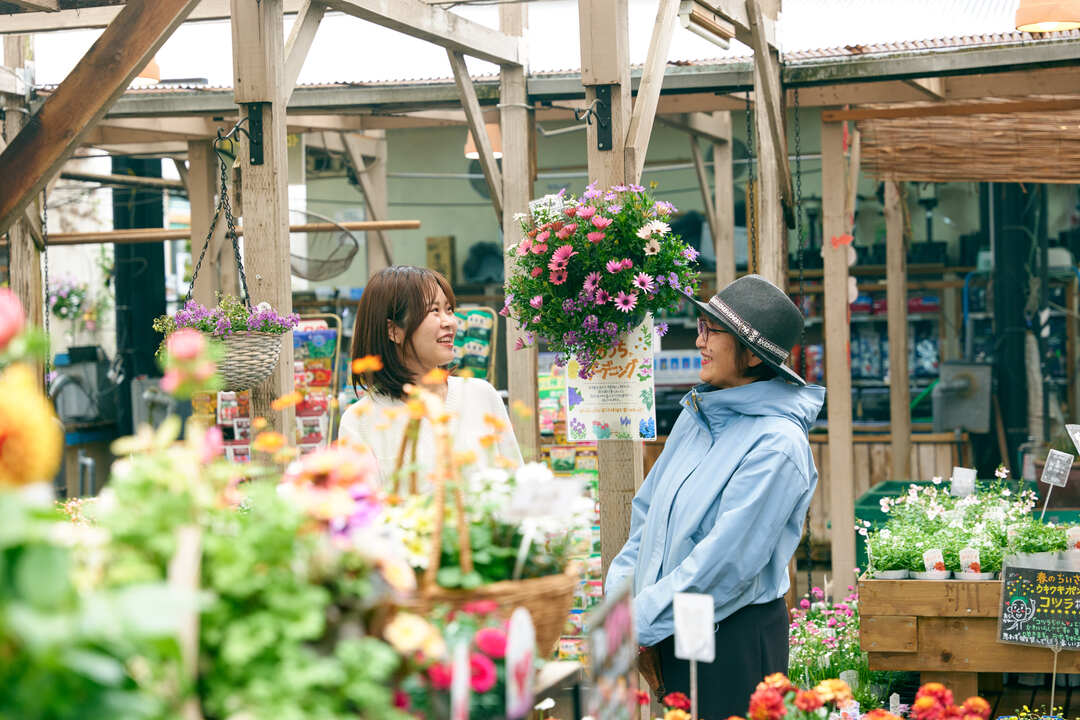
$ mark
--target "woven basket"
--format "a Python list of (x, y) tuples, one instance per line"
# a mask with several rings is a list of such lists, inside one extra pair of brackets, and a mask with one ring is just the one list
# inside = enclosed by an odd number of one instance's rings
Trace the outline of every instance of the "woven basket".
[(264, 332), (246, 331), (227, 335), (221, 340), (224, 346), (224, 357), (218, 368), (223, 381), (223, 389), (229, 391), (240, 391), (250, 389), (260, 384), (272, 373), (278, 362), (282, 344), (283, 335)]

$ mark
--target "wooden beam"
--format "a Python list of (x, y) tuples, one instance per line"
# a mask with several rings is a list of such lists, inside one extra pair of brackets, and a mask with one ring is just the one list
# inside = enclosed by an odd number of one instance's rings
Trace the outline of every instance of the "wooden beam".
[(714, 144), (719, 144), (730, 142), (730, 114), (718, 112), (696, 112), (670, 116), (665, 116), (660, 113), (663, 109), (663, 98), (657, 112), (657, 121), (671, 128), (680, 130)]
[(833, 244), (832, 239), (845, 233), (844, 200), (845, 177), (841, 123), (822, 122), (822, 176), (824, 237), (823, 241), (825, 294), (824, 299), (826, 382), (829, 391), (828, 414), (829, 457), (826, 471), (830, 490), (830, 507), (832, 571), (836, 587), (854, 585), (855, 550), (854, 535), (854, 496), (851, 379), (849, 342), (850, 334), (848, 287), (848, 247), (843, 244)]
[(450, 12), (427, 4), (419, 0), (327, 0), (326, 4), (330, 8), (426, 41), (455, 52), (502, 65), (520, 65), (523, 52), (521, 38), (514, 38)]
[(464, 56), (459, 52), (448, 50), (447, 52), (468, 124), (477, 148), (481, 167), (490, 191), (492, 203), (497, 217), (502, 218), (503, 201), (502, 196), (503, 189), (501, 173), (494, 157), (492, 146), (486, 130), (475, 89), (465, 63)]
[(1015, 113), (1064, 111), (1080, 109), (1080, 98), (1069, 98), (1049, 100), (1028, 100), (1004, 102), (953, 104), (880, 108), (858, 108), (847, 110), (822, 110), (822, 121), (833, 122), (848, 120), (887, 119), (915, 117), (950, 116), (966, 116), (980, 114), (1011, 114)]
[[(531, 168), (531, 143), (534, 132), (534, 111), (530, 109), (527, 97), (525, 67), (501, 67), (500, 78), (500, 120), (503, 148), (503, 210), (501, 220), (504, 244), (507, 248), (521, 240), (521, 227), (514, 215), (528, 212), (528, 204), (533, 196), (533, 178)], [(524, 333), (516, 320), (507, 317), (507, 331), (504, 346), (507, 356), (507, 386), (511, 408), (526, 408), (527, 412), (510, 412), (512, 428), (524, 458), (531, 459), (539, 456), (540, 440), (537, 406), (537, 386), (538, 358), (536, 345), (514, 350), (519, 337), (524, 339)], [(504, 4), (499, 7), (500, 29), (506, 34), (516, 37), (525, 35), (528, 19), (527, 4)], [(507, 256), (504, 269), (507, 278), (513, 270), (514, 262)]]
[(0, 232), (7, 230), (67, 159), (79, 145), (83, 136), (104, 114), (192, 9), (198, 0), (131, 0), (88, 51), (58, 88), (46, 100), (24, 129), (11, 142), (0, 156), (0, 176), (6, 179), (5, 193), (0, 194)]
[[(350, 133), (341, 133), (339, 137), (345, 149), (346, 156), (353, 168), (361, 187), (369, 217), (376, 222), (386, 221), (389, 216), (387, 182), (387, 144), (385, 138), (373, 138)], [(369, 278), (378, 271), (395, 263), (385, 233), (381, 230), (375, 230), (366, 234), (366, 250), (367, 274)], [(374, 143), (371, 163), (364, 160), (364, 151), (370, 143)]]
[(716, 286), (719, 290), (735, 279), (734, 226), (734, 187), (732, 167), (731, 112), (715, 112), (713, 116), (718, 126), (726, 128), (722, 133), (728, 141), (712, 144), (714, 184), (714, 213), (718, 220), (718, 229), (714, 236), (714, 247), (716, 262)]
[(312, 45), (319, 26), (325, 13), (326, 7), (320, 0), (304, 0), (299, 14), (292, 27), (284, 50), (285, 58), (285, 65), (283, 83), (284, 96), (286, 100), (291, 96), (296, 84), (304, 62)]
[[(342, 138), (347, 134), (350, 139), (349, 144), (360, 158), (377, 158), (380, 152), (379, 145), (381, 139), (373, 135), (367, 135), (355, 132), (312, 132), (305, 135), (305, 142), (308, 147), (320, 148), (331, 152), (346, 153), (347, 148)], [(366, 168), (367, 161), (363, 160)]]
[(627, 172), (636, 177), (641, 177), (663, 81), (672, 36), (678, 21), (679, 0), (660, 0), (651, 38), (646, 62), (631, 116), (625, 148)]
[(858, 185), (860, 176), (861, 156), (861, 133), (856, 127), (850, 136), (851, 140), (848, 161), (848, 170), (846, 174), (847, 179), (844, 211), (848, 234), (854, 234), (855, 222), (855, 215), (858, 196)]
[(6, 0), (8, 3), (27, 11), (32, 11), (55, 12), (59, 10), (58, 0)]
[(902, 81), (911, 87), (919, 91), (933, 100), (943, 100), (946, 96), (946, 78), (942, 77), (933, 77), (931, 78), (914, 78), (906, 79)]
[[(736, 39), (748, 45), (752, 45), (752, 26), (753, 20), (746, 4), (743, 0), (697, 0), (699, 4), (708, 10), (721, 16), (733, 24), (736, 30)], [(772, 47), (776, 47), (775, 23), (771, 18), (767, 18), (763, 28), (767, 44)]]
[(58, 176), (62, 179), (83, 182), (98, 183), (104, 185), (166, 189), (185, 191), (187, 186), (181, 181), (163, 178), (142, 177), (127, 175), (89, 173), (74, 170), (62, 170)]
[(902, 192), (898, 182), (885, 181), (885, 207), (887, 267), (887, 296), (890, 397), (891, 461), (891, 480), (915, 480), (911, 476), (910, 454), (911, 446), (910, 391), (908, 368), (907, 274), (906, 245), (903, 231)]
[(182, 158), (174, 155), (171, 159), (180, 179), (181, 184), (183, 189), (190, 195), (190, 179), (187, 162)]
[[(241, 189), (243, 222), (247, 233), (242, 255), (252, 303), (267, 302), (280, 313), (287, 314), (292, 310), (288, 201), (287, 141), (285, 99), (282, 90), (284, 63), (284, 39), (282, 0), (232, 0), (232, 31), (235, 98), (241, 105), (240, 118), (246, 118), (249, 133), (255, 120), (261, 120), (263, 156), (261, 164), (252, 164), (249, 143), (243, 143), (237, 156), (241, 162)], [(278, 363), (270, 377), (251, 391), (253, 416), (271, 419), (274, 426), (288, 437), (292, 436), (294, 414), (291, 406), (279, 413), (271, 409), (271, 402), (293, 391), (294, 383), (292, 342), (283, 341)]]
[[(24, 13), (5, 16), (0, 26), (0, 34), (37, 33), (77, 29), (90, 29), (107, 27), (116, 17), (122, 9), (122, 5), (104, 6), (67, 9), (56, 12), (38, 12)], [(229, 0), (202, 0), (188, 17), (188, 21), (202, 21), (225, 20), (229, 18)], [(285, 0), (284, 4), (286, 14), (295, 14), (302, 0)]]
[(702, 203), (711, 237), (715, 240), (719, 233), (720, 224), (714, 204), (714, 198), (710, 188), (703, 155), (696, 136), (690, 135), (689, 140), (692, 160), (702, 199)]

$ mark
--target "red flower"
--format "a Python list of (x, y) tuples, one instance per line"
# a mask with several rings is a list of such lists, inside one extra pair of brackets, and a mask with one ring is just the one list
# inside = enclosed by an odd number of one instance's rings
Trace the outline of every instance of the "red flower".
[(427, 670), (428, 676), (434, 689), (439, 690), (446, 690), (451, 686), (452, 678), (452, 673), (451, 669), (448, 665), (441, 663), (434, 663)]
[(916, 695), (916, 698), (925, 697), (929, 696), (933, 698), (940, 704), (946, 707), (954, 703), (953, 693), (942, 684), (937, 682), (932, 682), (922, 685)]
[(824, 703), (822, 698), (814, 690), (797, 690), (794, 701), (797, 708), (804, 712), (812, 712), (821, 707)]
[(411, 704), (411, 701), (409, 695), (400, 689), (395, 689), (393, 703), (395, 708), (407, 711)]
[(758, 684), (757, 689), (765, 687), (770, 687), (777, 690), (782, 696), (786, 696), (787, 693), (795, 689), (787, 676), (782, 673), (777, 672), (769, 675), (764, 678), (762, 682)]
[(782, 696), (778, 690), (770, 687), (766, 687), (757, 691), (751, 696), (748, 713), (750, 720), (778, 720), (786, 714), (786, 707)]
[(689, 711), (691, 707), (690, 699), (684, 694), (680, 692), (673, 692), (665, 696), (661, 702), (665, 707), (670, 708), (680, 709), (685, 711)]
[(485, 655), (478, 653), (472, 653), (470, 657), (471, 683), (471, 687), (474, 692), (481, 694), (488, 692), (495, 684), (497, 678), (495, 665), (493, 661)]
[(494, 659), (500, 659), (504, 657), (506, 653), (507, 637), (503, 631), (497, 628), (481, 628), (476, 634), (475, 641), (477, 648), (488, 656)]
[(498, 610), (498, 603), (492, 600), (478, 600), (465, 603), (461, 606), (461, 611), (467, 614), (482, 615), (486, 615), (494, 613)]
[(935, 698), (929, 695), (924, 695), (916, 698), (915, 702), (911, 706), (910, 715), (913, 720), (942, 720), (945, 716), (945, 707)]
[(969, 571), (975, 573), (981, 572), (981, 567), (979, 562), (973, 562), (969, 564)]
[(963, 708), (965, 712), (971, 715), (976, 715), (984, 719), (988, 718), (991, 712), (991, 708), (988, 702), (980, 696), (974, 696), (969, 698), (963, 703)]
[(939, 561), (935, 563), (934, 568), (935, 571), (944, 571), (947, 569), (942, 561)]
[(639, 690), (635, 692), (635, 698), (638, 705), (643, 706), (650, 704), (650, 694), (646, 691)]

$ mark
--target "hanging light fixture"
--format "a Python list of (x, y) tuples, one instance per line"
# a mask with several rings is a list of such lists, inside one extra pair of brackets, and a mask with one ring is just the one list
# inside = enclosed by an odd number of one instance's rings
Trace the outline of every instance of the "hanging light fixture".
[[(502, 158), (501, 135), (501, 131), (499, 123), (486, 123), (485, 130), (492, 148), (495, 160)], [(476, 145), (475, 140), (470, 129), (467, 134), (467, 138), (464, 149), (464, 156), (468, 159), (479, 159), (479, 152)]]
[(1016, 29), (1023, 32), (1043, 33), (1070, 30), (1080, 28), (1080, 0), (1020, 0), (1015, 17)]
[(729, 48), (729, 41), (735, 37), (735, 29), (733, 24), (728, 21), (711, 8), (697, 0), (681, 0), (679, 11), (679, 19), (682, 27), (710, 41), (725, 50)]

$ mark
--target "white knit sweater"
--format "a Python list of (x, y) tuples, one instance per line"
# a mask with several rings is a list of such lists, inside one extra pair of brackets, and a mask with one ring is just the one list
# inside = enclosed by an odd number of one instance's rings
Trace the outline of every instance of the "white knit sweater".
[[(490, 467), (492, 454), (499, 455), (521, 465), (522, 457), (510, 425), (508, 414), (499, 394), (488, 382), (480, 379), (450, 376), (445, 406), (451, 414), (450, 431), (455, 452), (474, 451), (478, 467)], [(404, 402), (374, 393), (362, 393), (361, 402), (349, 407), (341, 419), (340, 437), (351, 442), (361, 443), (370, 448), (378, 462), (380, 481), (384, 489), (391, 490), (390, 477), (394, 470), (408, 417)], [(417, 444), (417, 462), (422, 468), (419, 474), (421, 490), (429, 486), (425, 477), (435, 464), (435, 444), (430, 424), (423, 422)], [(483, 448), (478, 439), (493, 432), (492, 427), (484, 421), (485, 414), (499, 418), (507, 427), (493, 448)], [(395, 408), (399, 411), (388, 416), (385, 411)]]

